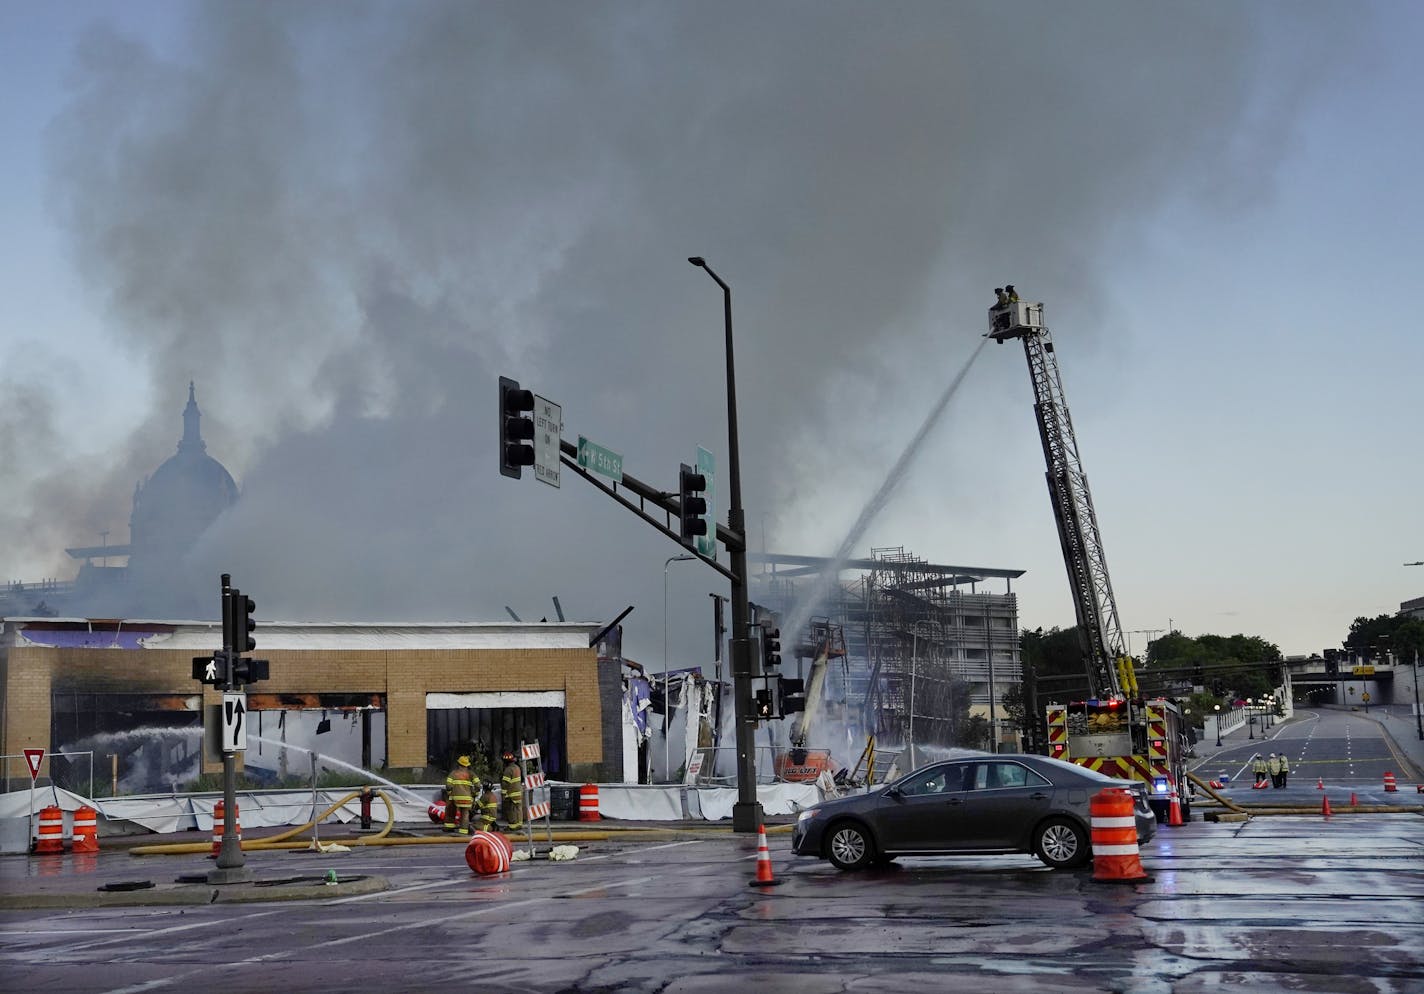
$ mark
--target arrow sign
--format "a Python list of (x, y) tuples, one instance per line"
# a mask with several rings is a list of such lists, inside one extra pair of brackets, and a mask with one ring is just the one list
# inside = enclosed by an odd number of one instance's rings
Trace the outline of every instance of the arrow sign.
[(45, 750), (40, 748), (27, 748), (22, 750), (28, 766), (32, 782), (36, 780), (38, 776), (41, 764), (44, 758)]
[(245, 751), (247, 738), (245, 716), (247, 709), (245, 693), (224, 693), (222, 705), (222, 725), (221, 748), (223, 752), (234, 752)]

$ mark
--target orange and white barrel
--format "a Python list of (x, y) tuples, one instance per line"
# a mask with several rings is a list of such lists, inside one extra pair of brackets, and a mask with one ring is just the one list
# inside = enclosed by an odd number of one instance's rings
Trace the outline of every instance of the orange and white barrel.
[(74, 814), (72, 828), (72, 842), (71, 851), (75, 853), (96, 853), (99, 851), (96, 809), (82, 805)]
[(45, 806), (40, 812), (34, 849), (34, 854), (49, 854), (62, 853), (64, 849), (64, 827), (62, 810), (58, 805)]
[(600, 821), (598, 787), (594, 784), (584, 784), (580, 789), (579, 814), (579, 821)]
[(467, 864), (474, 873), (481, 875), (490, 875), (506, 872), (511, 868), (513, 848), (508, 838), (498, 833), (476, 830), (466, 847), (465, 856)]
[[(222, 799), (215, 803), (213, 815), (213, 840), (210, 858), (216, 858), (220, 853), (224, 838), (225, 826), (225, 803)], [(239, 808), (235, 801), (234, 810), (234, 835), (240, 849), (242, 836), (238, 819)]]
[(1383, 788), (1385, 792), (1397, 792), (1397, 785), (1395, 776), (1392, 771), (1384, 774), (1384, 781)]
[(1130, 791), (1120, 788), (1105, 788), (1090, 800), (1091, 831), (1094, 868), (1093, 880), (1103, 882), (1132, 882), (1150, 880), (1140, 861), (1133, 796)]

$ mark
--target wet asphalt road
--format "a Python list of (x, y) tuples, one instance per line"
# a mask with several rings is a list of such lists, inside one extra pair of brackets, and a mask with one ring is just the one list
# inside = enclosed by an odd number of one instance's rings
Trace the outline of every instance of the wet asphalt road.
[[(1282, 799), (1282, 791), (1272, 788), (1251, 792), (1250, 762), (1253, 754), (1285, 753), (1291, 766), (1287, 790), (1314, 790), (1320, 781), (1330, 790), (1358, 791), (1362, 803), (1386, 803), (1383, 795), (1384, 773), (1391, 772), (1401, 784), (1420, 779), (1419, 771), (1382, 730), (1380, 723), (1359, 712), (1323, 710), (1301, 710), (1294, 721), (1273, 726), (1253, 740), (1238, 741), (1196, 765), (1196, 773), (1206, 779), (1226, 774), (1233, 781), (1236, 800), (1248, 799), (1240, 795), (1241, 789), (1253, 794), (1249, 800), (1273, 803)], [(1378, 800), (1364, 801), (1366, 795), (1380, 794)], [(1332, 794), (1332, 803), (1338, 803), (1338, 794)]]
[[(1195, 822), (1161, 832), (1142, 854), (1153, 881), (1121, 886), (1093, 881), (1090, 871), (1054, 874), (1027, 857), (908, 859), (890, 869), (854, 876), (788, 853), (789, 835), (770, 837), (777, 887), (754, 890), (755, 838), (705, 833), (676, 842), (597, 842), (571, 863), (529, 862), (498, 878), (472, 878), (455, 847), (406, 847), (328, 856), (312, 853), (253, 853), (247, 863), (259, 875), (379, 874), (391, 880), (388, 892), (328, 901), (0, 913), (0, 964), (8, 991), (345, 991), (730, 991), (1056, 991), (1424, 991), (1424, 819), (1417, 815), (1259, 818), (1240, 824)], [(105, 854), (104, 864), (163, 877), (207, 869), (201, 857), (145, 858)]]

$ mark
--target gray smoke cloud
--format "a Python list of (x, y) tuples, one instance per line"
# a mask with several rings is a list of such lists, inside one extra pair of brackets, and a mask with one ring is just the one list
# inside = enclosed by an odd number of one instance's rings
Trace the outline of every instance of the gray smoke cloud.
[[(126, 519), (132, 486), (176, 440), (186, 382), (196, 379), (209, 452), (235, 472), (244, 495), (196, 550), (186, 582), (205, 590), (227, 569), (269, 617), (401, 619), (552, 617), (551, 594), (577, 619), (605, 619), (633, 602), (634, 655), (659, 656), (663, 558), (680, 550), (567, 474), (561, 492), (496, 473), (494, 379), (503, 372), (564, 405), (567, 438), (583, 434), (624, 453), (627, 471), (670, 488), (698, 443), (726, 455), (720, 290), (684, 260), (702, 254), (734, 288), (745, 503), (753, 545), (825, 554), (977, 339), (989, 289), (1007, 277), (1090, 318), (1104, 306), (1107, 267), (1167, 205), (1234, 211), (1264, 195), (1297, 109), (1330, 70), (1332, 51), (1297, 39), (1347, 38), (1346, 12), (1325, 5), (941, 4), (427, 4), (193, 4), (176, 52), (101, 24), (76, 50), (73, 99), (51, 130), (54, 205), (115, 337), (150, 364), (155, 409), (107, 471), (90, 473), (81, 493), (57, 502), (55, 466), (22, 459), (5, 533), (70, 544), (105, 514)], [(1033, 444), (1019, 365), (980, 362), (965, 424), (1012, 416), (1015, 437)], [(673, 625), (681, 652), (705, 658), (710, 621), (698, 589), (722, 590), (720, 579), (677, 563)], [(0, 439), (45, 439), (44, 412), (63, 396), (34, 385), (5, 403)], [(950, 473), (936, 488), (945, 508), (973, 498)], [(964, 439), (943, 437), (938, 461), (969, 459)], [(906, 535), (900, 542), (935, 560), (952, 556)]]

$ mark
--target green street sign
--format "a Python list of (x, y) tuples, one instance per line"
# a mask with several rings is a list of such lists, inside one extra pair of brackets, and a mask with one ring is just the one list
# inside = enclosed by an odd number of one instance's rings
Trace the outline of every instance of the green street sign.
[(696, 468), (698, 473), (705, 477), (706, 483), (705, 497), (707, 504), (706, 520), (708, 525), (708, 533), (695, 537), (695, 549), (701, 555), (715, 561), (717, 553), (716, 524), (717, 520), (715, 480), (714, 476), (715, 462), (713, 454), (699, 445), (697, 452)]
[(616, 482), (622, 482), (622, 455), (600, 446), (581, 435), (578, 440), (577, 462), (579, 467), (593, 473), (607, 477)]

